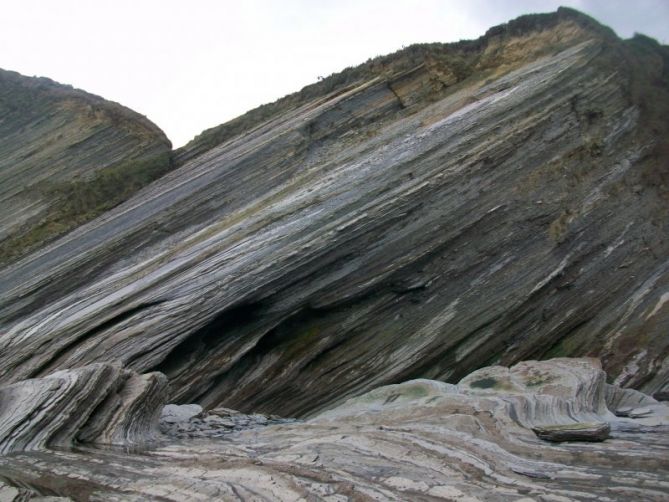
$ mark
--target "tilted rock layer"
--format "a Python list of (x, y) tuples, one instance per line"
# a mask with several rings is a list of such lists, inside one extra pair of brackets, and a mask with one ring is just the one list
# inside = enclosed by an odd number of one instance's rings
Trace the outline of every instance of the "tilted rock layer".
[[(664, 501), (669, 490), (669, 407), (644, 396), (653, 416), (642, 419), (618, 418), (607, 405), (610, 395), (635, 393), (605, 384), (605, 375), (597, 361), (586, 359), (556, 359), (542, 362), (527, 361), (510, 368), (498, 367), (486, 368), (466, 377), (457, 385), (422, 379), (379, 388), (304, 422), (259, 427), (231, 434), (219, 439), (166, 440), (159, 446), (147, 450), (99, 449), (81, 444), (78, 448), (14, 453), (0, 458), (0, 490), (2, 480), (40, 494), (67, 496), (74, 500), (142, 501), (147, 500), (265, 500), (269, 501), (326, 500), (408, 500), (507, 501), (635, 500)], [(529, 427), (539, 425), (575, 425), (593, 420), (610, 424), (612, 438), (600, 443), (548, 443), (536, 437)], [(95, 390), (90, 386), (78, 394), (85, 402)]]
[(142, 186), (170, 169), (170, 143), (162, 131), (144, 117), (122, 106), (73, 88), (56, 83), (46, 78), (28, 78), (13, 72), (0, 70), (0, 265), (15, 261), (36, 248), (126, 199)]
[(640, 36), (625, 42), (584, 16), (562, 8), (553, 14), (520, 18), (471, 42), (417, 46), (345, 72), (205, 134), (174, 155), (180, 166), (125, 202), (31, 256), (0, 270), (0, 381), (7, 383), (45, 375), (55, 370), (115, 359), (140, 372), (159, 370), (170, 378), (172, 401), (302, 417), (375, 387), (421, 377), (455, 382), (481, 366), (557, 356), (598, 356), (615, 383), (654, 393), (667, 388), (669, 365), (668, 143), (668, 49)]
[(78, 369), (60, 371), (43, 378), (27, 380), (0, 388), (0, 454), (43, 449), (50, 447), (68, 447), (78, 442), (128, 446), (140, 444), (156, 438), (158, 426), (158, 418), (165, 400), (167, 380), (164, 375), (157, 373), (139, 375), (114, 365), (98, 363)]

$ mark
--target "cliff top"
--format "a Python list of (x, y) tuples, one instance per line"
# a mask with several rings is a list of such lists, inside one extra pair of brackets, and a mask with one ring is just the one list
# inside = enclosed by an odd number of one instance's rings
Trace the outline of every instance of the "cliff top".
[[(274, 102), (262, 105), (218, 126), (205, 130), (184, 146), (175, 151), (176, 163), (181, 164), (232, 138), (249, 130), (289, 109), (313, 99), (337, 92), (342, 92), (359, 83), (378, 77), (382, 78), (409, 70), (422, 64), (436, 63), (447, 66), (454, 74), (458, 81), (465, 79), (476, 69), (480, 69), (482, 59), (490, 46), (501, 44), (511, 39), (543, 31), (553, 30), (560, 25), (570, 24), (578, 29), (563, 34), (562, 42), (574, 37), (594, 37), (604, 40), (619, 40), (614, 31), (573, 8), (559, 7), (556, 12), (524, 15), (506, 23), (490, 28), (480, 38), (449, 43), (424, 43), (414, 44), (390, 54), (374, 57), (355, 67), (347, 67)], [(551, 46), (544, 46), (542, 50), (550, 50)], [(495, 64), (500, 64), (499, 59), (495, 59)]]

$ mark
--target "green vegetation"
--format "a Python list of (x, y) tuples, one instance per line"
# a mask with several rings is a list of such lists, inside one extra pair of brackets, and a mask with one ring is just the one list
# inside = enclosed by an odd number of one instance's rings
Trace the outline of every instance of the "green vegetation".
[(170, 154), (166, 152), (148, 159), (128, 161), (99, 170), (90, 180), (76, 180), (58, 183), (47, 183), (38, 188), (45, 200), (53, 201), (53, 210), (62, 219), (79, 223), (89, 220), (102, 212), (115, 206), (125, 200), (142, 187), (166, 173), (170, 168)]
[(170, 152), (164, 152), (151, 158), (126, 161), (98, 170), (91, 179), (85, 180), (77, 179), (65, 182), (43, 183), (33, 188), (43, 199), (51, 203), (45, 218), (37, 224), (32, 224), (0, 243), (0, 263), (7, 263), (89, 221), (127, 199), (139, 189), (171, 170)]
[(582, 27), (605, 37), (617, 39), (614, 31), (610, 28), (601, 24), (593, 18), (575, 9), (564, 7), (559, 7), (556, 13), (530, 14), (521, 16), (504, 24), (489, 29), (484, 36), (483, 39), (498, 35), (513, 36), (519, 36), (532, 31), (536, 31), (549, 28), (563, 21), (568, 20), (572, 21)]
[(550, 383), (556, 380), (557, 377), (553, 375), (545, 375), (540, 373), (536, 373), (531, 375), (525, 382), (526, 386), (531, 387), (536, 387)]
[[(252, 130), (267, 121), (318, 98), (323, 98), (333, 93), (343, 93), (355, 86), (375, 78), (385, 79), (413, 69), (422, 64), (443, 70), (455, 76), (458, 83), (477, 71), (485, 70), (479, 65), (484, 50), (492, 40), (521, 36), (535, 31), (553, 28), (562, 22), (569, 20), (584, 28), (605, 38), (617, 39), (614, 32), (586, 15), (572, 9), (560, 7), (556, 13), (526, 15), (491, 29), (483, 36), (475, 40), (466, 40), (453, 43), (425, 43), (412, 45), (390, 54), (371, 58), (361, 64), (327, 76), (295, 93), (283, 97), (272, 103), (262, 105), (228, 122), (203, 132), (186, 145), (175, 152), (175, 159), (179, 165), (239, 135)], [(500, 61), (496, 58), (491, 58), (490, 65), (495, 68)], [(547, 52), (554, 48), (545, 48)]]

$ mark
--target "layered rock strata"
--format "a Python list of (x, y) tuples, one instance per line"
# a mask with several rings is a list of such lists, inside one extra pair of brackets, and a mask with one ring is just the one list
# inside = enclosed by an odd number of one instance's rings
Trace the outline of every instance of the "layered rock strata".
[(128, 198), (141, 187), (169, 170), (171, 144), (162, 131), (143, 116), (120, 105), (45, 78), (26, 77), (14, 72), (0, 70), (0, 266), (16, 261), (62, 234), (91, 219)]
[(478, 41), (452, 45), (418, 46), (382, 60), (346, 74), (352, 79), (314, 96), (306, 92), (256, 122), (227, 127), (179, 153), (181, 167), (150, 185), (125, 203), (24, 260), (0, 271), (0, 381), (7, 383), (48, 374), (55, 370), (115, 359), (140, 372), (159, 370), (171, 379), (171, 401), (304, 417), (375, 387), (421, 376), (455, 382), (479, 366), (566, 355), (599, 356), (616, 384), (655, 393), (667, 388), (669, 365), (669, 266), (666, 119), (669, 109), (667, 49), (641, 37), (626, 42), (579, 14), (563, 9), (553, 15), (525, 17), (490, 32)]
[[(544, 362), (526, 362), (511, 368), (487, 368), (469, 376), (457, 385), (427, 380), (416, 380), (377, 389), (303, 422), (258, 427), (226, 435), (224, 439), (169, 440), (151, 449), (133, 451), (97, 449), (85, 445), (71, 450), (29, 452), (0, 457), (0, 478), (40, 494), (67, 496), (74, 500), (332, 500), (479, 500), (512, 501), (527, 500), (560, 502), (568, 500), (665, 500), (669, 489), (669, 407), (655, 402), (652, 427), (634, 419), (617, 417), (606, 407), (610, 389), (598, 361), (558, 359)], [(570, 425), (593, 419), (612, 424), (612, 438), (600, 443), (551, 443), (537, 438), (530, 427), (548, 424)]]
[(112, 445), (133, 446), (155, 440), (158, 434), (158, 421), (166, 396), (167, 381), (164, 375), (157, 373), (140, 375), (116, 365), (99, 363), (81, 368), (56, 372), (44, 378), (32, 379), (0, 387), (0, 455), (20, 451), (42, 450), (51, 447), (71, 447), (79, 443), (92, 443)]

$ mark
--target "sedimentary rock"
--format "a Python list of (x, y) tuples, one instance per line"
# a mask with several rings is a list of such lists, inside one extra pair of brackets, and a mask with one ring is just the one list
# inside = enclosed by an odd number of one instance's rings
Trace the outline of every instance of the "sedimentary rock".
[(161, 130), (144, 117), (120, 105), (45, 78), (26, 77), (14, 72), (0, 70), (0, 265), (7, 265), (126, 199), (143, 185), (170, 170), (170, 142)]
[(477, 367), (565, 355), (598, 356), (616, 384), (654, 393), (666, 388), (669, 368), (669, 243), (667, 239), (667, 117), (669, 113), (667, 48), (639, 36), (626, 42), (580, 14), (563, 9), (552, 15), (524, 17), (471, 42), (418, 46), (347, 71), (284, 101), (247, 124), (242, 120), (212, 132), (176, 154), (181, 167), (148, 186), (131, 199), (20, 262), (0, 270), (0, 381), (7, 383), (114, 358), (140, 372), (159, 370), (171, 379), (171, 401), (303, 417), (374, 387), (420, 377), (456, 382)]
[(32, 490), (10, 486), (0, 481), (0, 502), (73, 502), (69, 497), (42, 496)]
[[(416, 380), (376, 389), (302, 422), (256, 427), (225, 435), (225, 439), (164, 440), (151, 449), (127, 452), (83, 446), (74, 450), (27, 452), (0, 457), (0, 477), (40, 493), (68, 496), (75, 500), (335, 500), (489, 500), (500, 501), (635, 500), (664, 501), (669, 490), (669, 407), (662, 405), (665, 415), (655, 427), (623, 430), (613, 426), (610, 439), (599, 443), (548, 443), (537, 438), (529, 425), (560, 419), (564, 425), (592, 419), (614, 423), (636, 424), (633, 419), (615, 417), (602, 403), (607, 387), (600, 365), (594, 359), (531, 361), (508, 368), (485, 368), (456, 385), (430, 380)], [(475, 383), (493, 376), (500, 381), (494, 385)]]
[(166, 377), (158, 373), (138, 375), (117, 365), (98, 363), (81, 368), (56, 372), (44, 378), (31, 379), (0, 387), (0, 455), (20, 451), (42, 450), (48, 447), (69, 447), (79, 443), (92, 443), (129, 446), (141, 444), (156, 439), (159, 418), (166, 396)]
[[(160, 420), (160, 432), (171, 438), (221, 438), (237, 431), (278, 424), (293, 423), (294, 419), (258, 414), (246, 414), (225, 408), (217, 408), (205, 411), (200, 407), (192, 404), (179, 406), (169, 405), (164, 408)], [(199, 412), (193, 413), (195, 408), (199, 408)]]
[(597, 422), (593, 423), (583, 422), (572, 424), (567, 424), (539, 426), (532, 429), (539, 438), (545, 440), (554, 442), (577, 441), (604, 441), (610, 437), (610, 426), (606, 423)]

